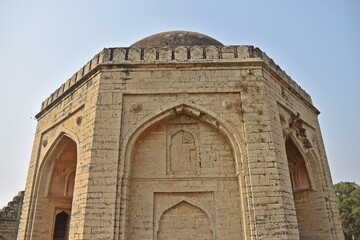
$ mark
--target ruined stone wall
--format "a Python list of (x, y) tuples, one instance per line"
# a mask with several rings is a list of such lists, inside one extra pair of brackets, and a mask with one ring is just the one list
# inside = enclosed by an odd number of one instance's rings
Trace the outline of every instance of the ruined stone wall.
[(19, 224), (19, 219), (20, 221), (22, 203), (23, 203), (24, 192), (19, 192), (17, 196), (15, 196), (11, 202), (9, 202), (7, 206), (2, 209), (0, 209), (0, 239), (11, 240), (16, 240)]

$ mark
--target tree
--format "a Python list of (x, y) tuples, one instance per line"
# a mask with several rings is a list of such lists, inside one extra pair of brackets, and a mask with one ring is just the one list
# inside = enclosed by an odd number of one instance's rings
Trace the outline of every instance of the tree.
[(338, 205), (339, 207), (339, 211), (342, 223), (343, 231), (346, 239), (353, 240), (360, 239), (360, 186), (354, 182), (341, 182), (334, 185), (334, 188)]

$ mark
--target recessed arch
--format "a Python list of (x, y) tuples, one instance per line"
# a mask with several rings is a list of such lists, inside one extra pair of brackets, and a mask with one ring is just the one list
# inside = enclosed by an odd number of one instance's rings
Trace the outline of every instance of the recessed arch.
[[(53, 194), (62, 196), (66, 196), (66, 190), (68, 186), (67, 182), (71, 173), (76, 171), (76, 166), (78, 157), (77, 154), (77, 144), (69, 135), (62, 132), (56, 139), (51, 146), (45, 156), (40, 167), (40, 172), (38, 190), (38, 194), (41, 194), (41, 196), (46, 196), (50, 194)], [(59, 177), (62, 185), (61, 190), (50, 192), (53, 190), (52, 187), (56, 187), (60, 182), (53, 182), (56, 180), (55, 177)], [(62, 175), (60, 176), (53, 176), (55, 175)]]
[[(76, 159), (78, 159), (77, 152), (78, 140), (77, 135), (73, 133), (68, 131), (60, 131), (56, 138), (52, 142), (50, 146), (46, 152), (43, 158), (39, 160), (40, 163), (39, 168), (37, 182), (36, 186), (38, 195), (40, 193), (47, 195), (50, 185), (49, 172), (52, 172), (55, 166), (56, 161), (61, 153), (63, 149), (69, 142), (73, 142), (76, 147)], [(76, 171), (76, 168), (72, 169)]]
[(290, 174), (292, 186), (294, 192), (310, 189), (311, 185), (309, 175), (304, 158), (291, 138), (288, 138), (285, 143), (286, 147), (286, 153), (287, 155)]
[(123, 153), (125, 161), (124, 162), (124, 170), (122, 174), (122, 179), (127, 179), (129, 175), (130, 171), (130, 163), (134, 148), (136, 143), (141, 136), (146, 130), (151, 128), (162, 122), (175, 117), (184, 114), (193, 117), (193, 118), (210, 125), (216, 129), (228, 139), (231, 145), (234, 155), (236, 163), (236, 173), (241, 172), (242, 169), (237, 168), (242, 165), (241, 150), (240, 148), (241, 144), (241, 137), (234, 134), (234, 133), (238, 132), (225, 122), (227, 121), (222, 120), (218, 117), (214, 117), (215, 114), (198, 106), (191, 105), (188, 103), (181, 103), (173, 106), (156, 112), (151, 116), (136, 124), (132, 129), (127, 132), (132, 133), (126, 136), (125, 137), (124, 141), (126, 144), (125, 150)]
[(211, 221), (207, 213), (201, 208), (185, 200), (183, 200), (165, 210), (161, 215), (158, 221), (156, 232), (155, 239), (159, 240), (172, 238), (174, 230), (175, 229), (178, 234), (189, 239), (214, 239), (213, 226)]
[[(42, 237), (49, 239), (51, 238), (58, 239), (68, 239), (66, 238), (55, 238), (54, 231), (56, 231), (55, 226), (57, 222), (56, 218), (59, 215), (58, 208), (63, 209), (62, 211), (68, 215), (67, 221), (68, 221), (66, 234), (68, 234), (68, 228), (70, 225), (70, 220), (72, 205), (72, 200), (75, 182), (77, 162), (78, 162), (78, 144), (70, 135), (62, 131), (53, 142), (44, 156), (39, 168), (39, 173), (36, 186), (37, 191), (35, 193), (36, 201), (36, 207), (33, 213), (32, 219), (35, 219), (31, 223), (30, 229), (42, 228), (43, 230)], [(44, 226), (44, 222), (51, 223)]]
[[(314, 173), (318, 172), (318, 168), (316, 162), (317, 157), (314, 151), (305, 150), (303, 147), (302, 142), (299, 141), (296, 136), (296, 133), (292, 132), (285, 140), (285, 145), (286, 155), (288, 159), (289, 169), (290, 170), (290, 159), (288, 158), (297, 158), (298, 161), (293, 172), (290, 171), (291, 179), (293, 185), (296, 178), (294, 175), (295, 168), (297, 168), (298, 172), (296, 172), (302, 176), (297, 176), (298, 182), (303, 176), (302, 180), (304, 184), (303, 187), (299, 187), (295, 189), (295, 191), (312, 190), (316, 189), (314, 177)], [(290, 157), (291, 153), (296, 156), (291, 156)], [(296, 159), (292, 160), (296, 162)], [(305, 182), (308, 181), (308, 183)]]
[(209, 220), (210, 225), (210, 229), (215, 235), (214, 220), (214, 214), (205, 206), (202, 203), (188, 197), (181, 197), (179, 200), (174, 203), (165, 204), (163, 205), (163, 209), (159, 215), (154, 219), (155, 228), (154, 230), (155, 236), (159, 230), (159, 222), (164, 213), (175, 206), (181, 203), (181, 202), (185, 202), (190, 204), (200, 209), (204, 212)]
[[(120, 221), (119, 225), (122, 226), (128, 225), (125, 220), (130, 217), (124, 214), (128, 214), (128, 210), (130, 198), (130, 186), (135, 178), (131, 177), (130, 178), (132, 161), (135, 154), (135, 151), (148, 133), (154, 129), (164, 126), (164, 123), (172, 124), (172, 120), (178, 119), (185, 116), (201, 124), (210, 128), (220, 136), (221, 135), (227, 143), (233, 157), (234, 165), (234, 169), (233, 178), (237, 186), (236, 189), (240, 195), (244, 194), (239, 191), (240, 178), (238, 176), (239, 172), (243, 172), (241, 158), (240, 141), (241, 137), (235, 134), (237, 131), (227, 124), (215, 117), (212, 117), (216, 114), (210, 114), (205, 110), (197, 106), (182, 103), (157, 112), (153, 115), (136, 124), (133, 128), (128, 131), (129, 135), (124, 135), (124, 149), (121, 153), (124, 160), (124, 164), (119, 177), (121, 188), (121, 195), (125, 197), (119, 200), (120, 205), (118, 209), (122, 209), (124, 211), (118, 213), (120, 217)], [(243, 214), (243, 216), (238, 216), (239, 221), (243, 222), (239, 225), (240, 233), (245, 235), (247, 230), (244, 226), (247, 226), (248, 217), (245, 216), (244, 208), (247, 208), (246, 202), (242, 202), (239, 205), (239, 214)], [(126, 230), (124, 235), (121, 236), (121, 240), (130, 237), (126, 235), (128, 230)], [(241, 201), (241, 197), (240, 196), (236, 200)], [(196, 137), (192, 132), (191, 136)], [(186, 125), (191, 125), (191, 123), (186, 123)], [(133, 213), (134, 208), (131, 208)]]
[(288, 159), (290, 180), (292, 184), (294, 204), (298, 228), (299, 230), (300, 238), (311, 235), (316, 227), (317, 211), (316, 207), (319, 203), (323, 204), (323, 197), (320, 197), (321, 192), (319, 192), (315, 185), (317, 182), (320, 171), (320, 163), (317, 161), (318, 157), (313, 149), (305, 149), (301, 141), (297, 139), (296, 133), (291, 133), (285, 142), (286, 154)]

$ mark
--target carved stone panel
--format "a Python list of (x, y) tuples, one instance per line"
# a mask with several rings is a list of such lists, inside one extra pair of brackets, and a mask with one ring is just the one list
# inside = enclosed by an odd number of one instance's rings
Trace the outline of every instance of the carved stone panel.
[(198, 141), (198, 124), (167, 124), (167, 174), (193, 174), (197, 173), (198, 165), (201, 164), (198, 155), (199, 150)]

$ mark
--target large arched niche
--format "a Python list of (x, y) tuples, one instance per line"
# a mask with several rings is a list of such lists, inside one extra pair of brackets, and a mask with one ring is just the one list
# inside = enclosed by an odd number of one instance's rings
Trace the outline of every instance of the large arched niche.
[[(69, 217), (66, 224), (70, 224), (70, 217), (74, 187), (75, 183), (76, 169), (78, 157), (77, 144), (68, 134), (62, 132), (53, 143), (46, 154), (39, 169), (39, 176), (37, 184), (36, 199), (34, 203), (34, 220), (32, 230), (38, 234), (42, 231), (42, 235), (37, 237), (50, 239), (53, 237), (55, 229), (57, 229), (57, 214), (60, 212), (66, 212)], [(70, 225), (65, 227), (69, 229)]]
[[(241, 202), (238, 174), (242, 165), (241, 162), (239, 144), (234, 136), (222, 122), (203, 111), (188, 105), (183, 104), (166, 110), (139, 125), (134, 133), (126, 142), (124, 173), (122, 177), (122, 196), (120, 218), (120, 226), (125, 227), (125, 235), (120, 239), (137, 239), (142, 236), (154, 236), (155, 226), (154, 212), (170, 199), (176, 201), (185, 197), (209, 206), (213, 213), (220, 229), (215, 229), (219, 236), (238, 237), (244, 234), (246, 230), (242, 227), (246, 218), (243, 209), (245, 203)], [(233, 219), (231, 227), (221, 223), (229, 220), (230, 214)], [(188, 165), (182, 167), (180, 161), (191, 161)]]
[(318, 177), (321, 173), (316, 155), (312, 149), (304, 149), (301, 141), (297, 140), (296, 134), (292, 132), (285, 141), (285, 149), (288, 162), (290, 179), (292, 187), (293, 195), (298, 227), (300, 236), (301, 237), (311, 236), (319, 223), (315, 222), (317, 218), (317, 212), (319, 209), (315, 207), (323, 204), (322, 194), (317, 187)]
[(124, 164), (121, 175), (122, 179), (128, 179), (130, 172), (131, 162), (138, 140), (144, 137), (148, 131), (160, 125), (169, 120), (174, 119), (179, 116), (187, 116), (193, 119), (196, 119), (201, 122), (208, 125), (217, 131), (225, 137), (229, 143), (229, 144), (232, 149), (236, 163), (236, 175), (243, 171), (242, 167), (243, 163), (242, 164), (241, 150), (240, 148), (242, 140), (241, 136), (236, 134), (239, 130), (233, 128), (223, 120), (218, 117), (214, 117), (215, 114), (210, 114), (209, 111), (197, 106), (195, 106), (188, 104), (180, 104), (161, 111), (159, 111), (152, 116), (137, 124), (130, 130), (128, 132), (133, 134), (125, 136), (123, 141), (126, 142), (125, 151), (123, 152)]

